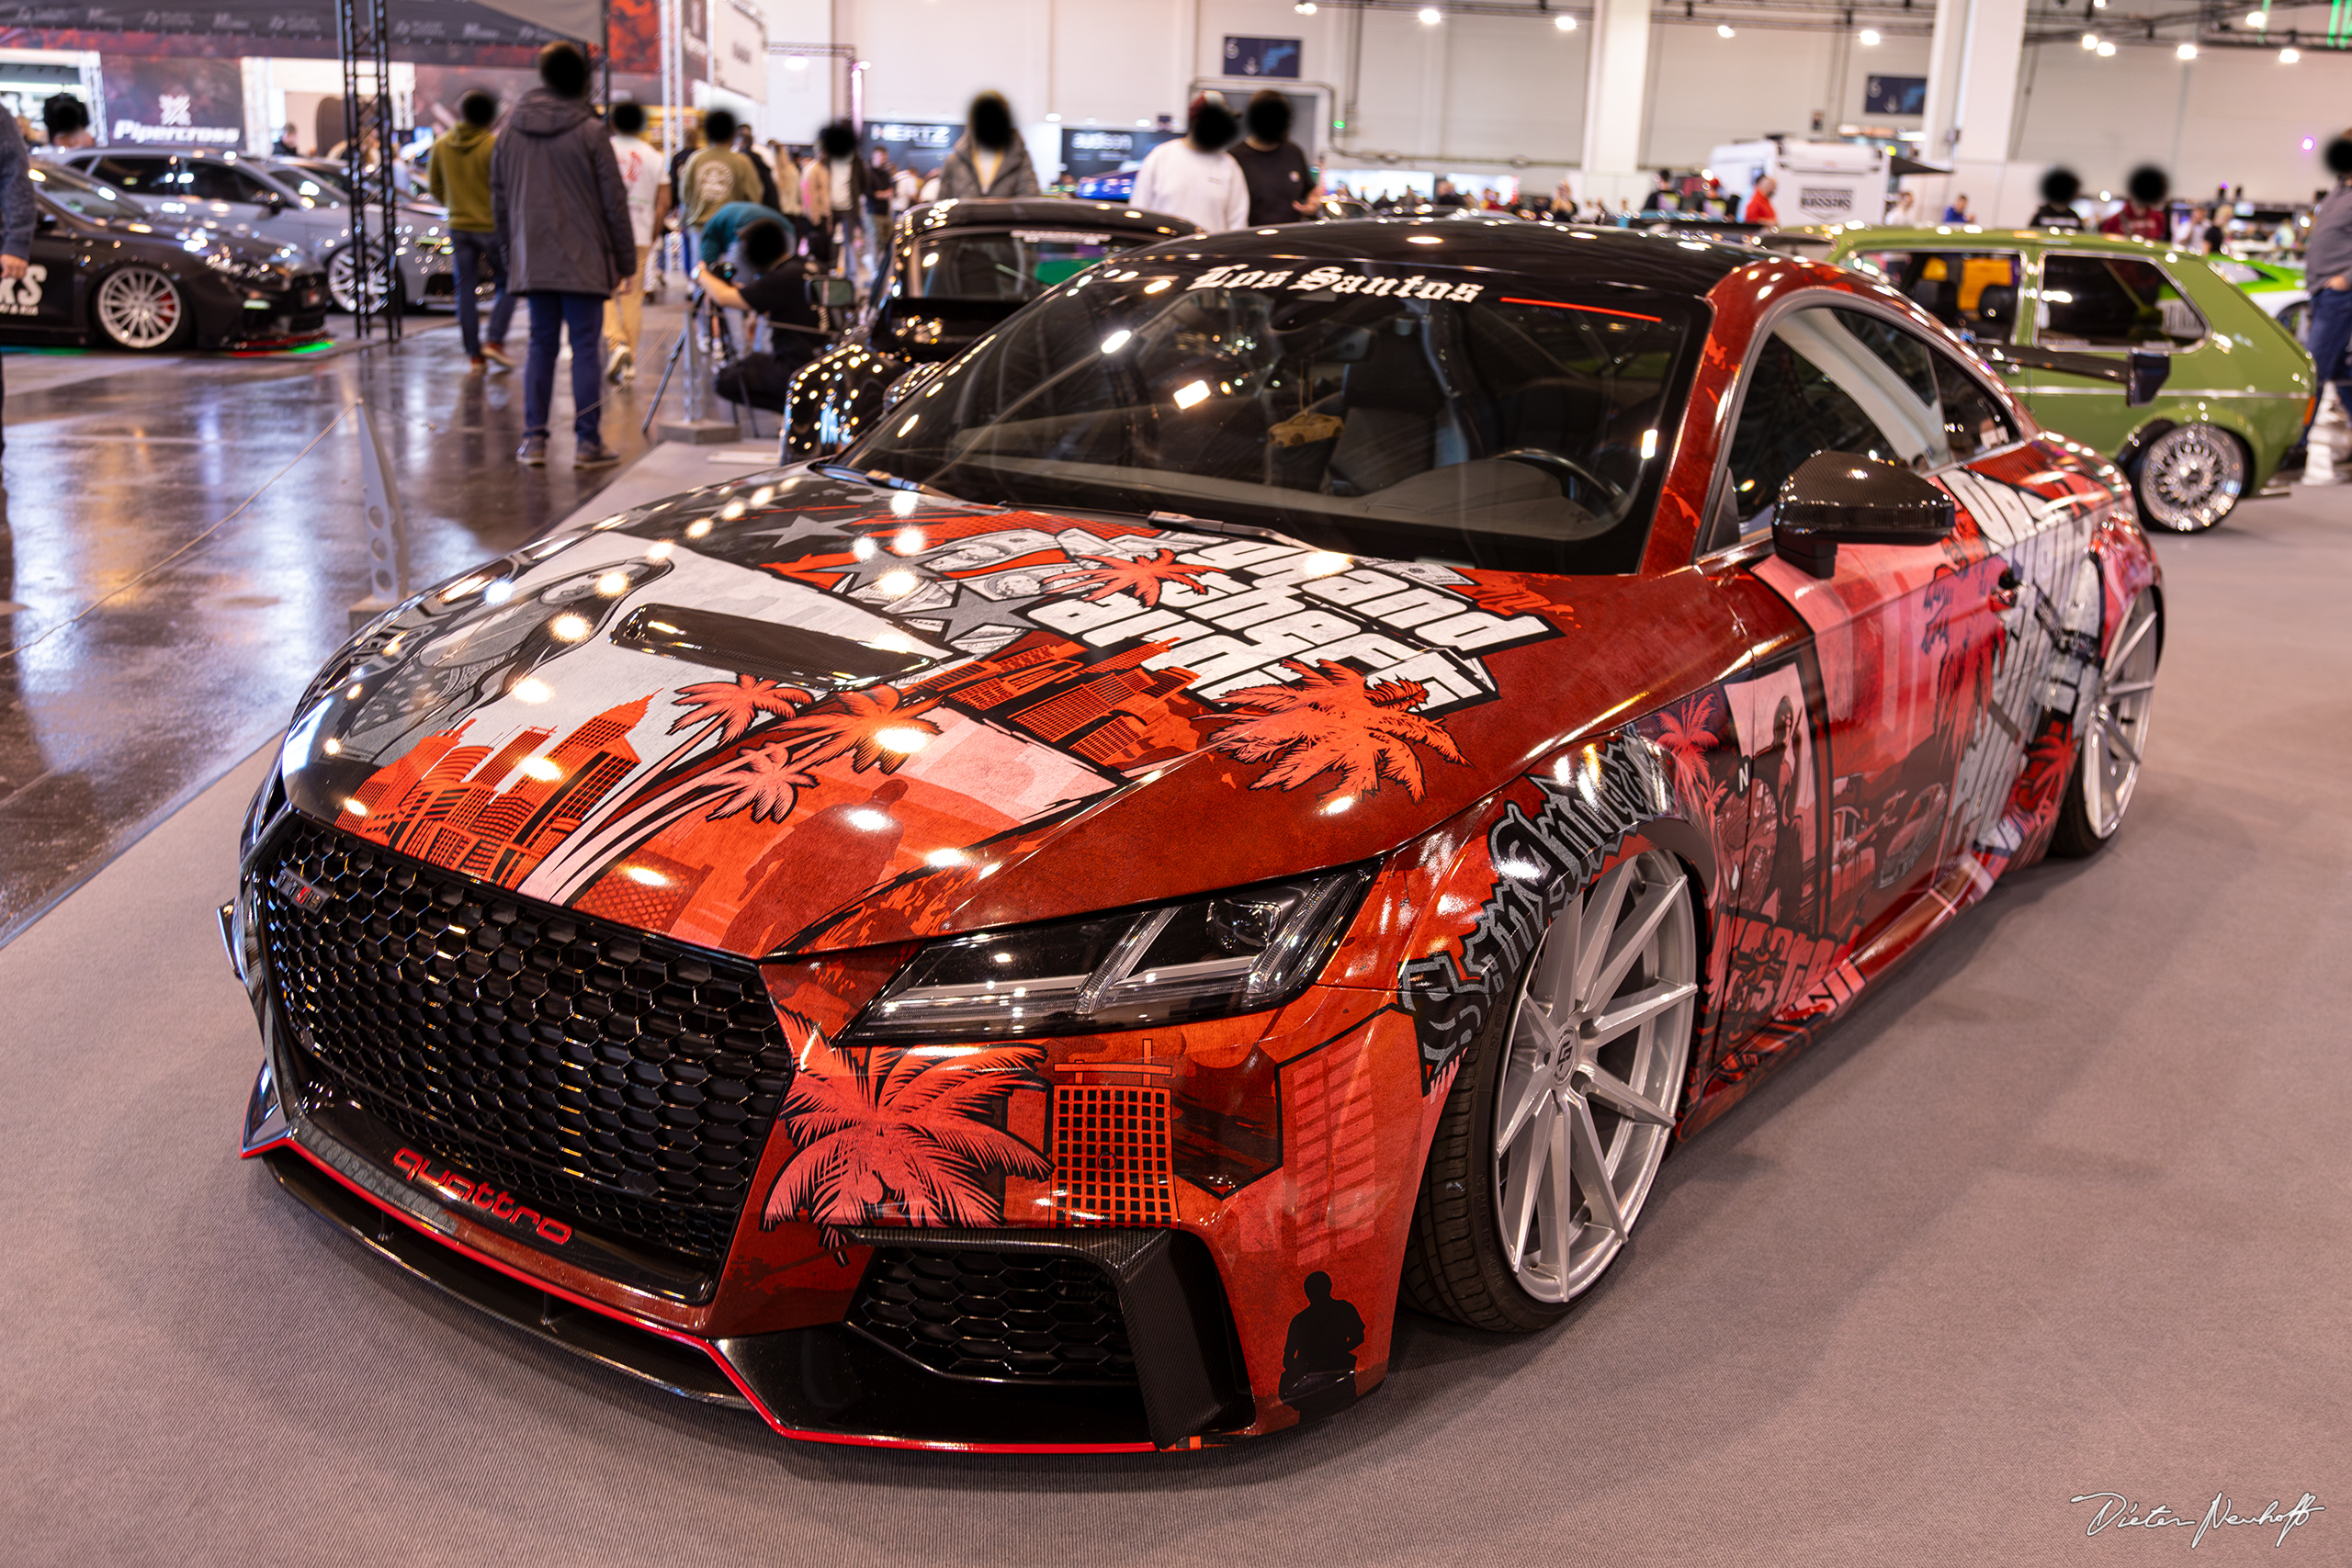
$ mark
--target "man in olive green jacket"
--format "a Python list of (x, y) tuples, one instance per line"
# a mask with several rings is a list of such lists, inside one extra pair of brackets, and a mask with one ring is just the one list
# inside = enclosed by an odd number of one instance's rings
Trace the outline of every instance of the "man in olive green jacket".
[[(460, 335), (473, 373), (483, 370), (486, 357), (512, 369), (514, 362), (505, 351), (504, 341), (515, 306), (507, 286), (507, 269), (500, 249), (490, 188), (490, 171), (494, 137), (490, 128), (497, 118), (499, 104), (488, 92), (474, 88), (460, 97), (460, 121), (435, 141), (428, 159), (430, 195), (447, 208)], [(476, 292), (485, 268), (497, 284), (486, 340), (480, 332)]]

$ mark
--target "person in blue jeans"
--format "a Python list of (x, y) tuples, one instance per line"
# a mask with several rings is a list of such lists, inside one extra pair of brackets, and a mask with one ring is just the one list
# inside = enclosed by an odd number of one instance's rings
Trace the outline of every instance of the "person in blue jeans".
[(492, 196), (498, 234), (508, 265), (509, 288), (527, 300), (531, 333), (525, 370), (525, 437), (517, 457), (528, 466), (545, 466), (556, 367), (566, 332), (571, 345), (576, 467), (604, 467), (619, 459), (601, 440), (603, 310), (606, 300), (635, 287), (637, 252), (626, 191), (610, 137), (586, 99), (590, 77), (588, 60), (576, 45), (560, 41), (545, 46), (537, 61), (541, 85), (519, 99), (496, 141), (492, 162)]
[[(486, 360), (512, 369), (504, 345), (514, 307), (499, 246), (490, 191), (490, 168), (495, 139), (491, 130), (497, 117), (498, 101), (488, 92), (473, 88), (460, 97), (460, 122), (435, 141), (427, 160), (429, 193), (447, 208), (458, 317), (463, 346), (473, 372), (484, 370)], [(497, 282), (486, 338), (480, 330), (477, 290), (485, 274)]]
[[(2311, 300), (2305, 339), (2322, 384), (2332, 380), (2347, 414), (2352, 414), (2352, 377), (2346, 376), (2346, 354), (2352, 345), (2352, 130), (2329, 143), (2324, 159), (2339, 183), (2313, 215), (2305, 254), (2305, 280)], [(2308, 420), (2303, 439), (2309, 440)]]

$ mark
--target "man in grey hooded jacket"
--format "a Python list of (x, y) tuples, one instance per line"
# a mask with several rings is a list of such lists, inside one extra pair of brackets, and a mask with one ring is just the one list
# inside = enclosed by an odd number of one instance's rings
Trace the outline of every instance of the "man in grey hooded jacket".
[(1005, 98), (989, 90), (976, 96), (968, 111), (967, 133), (955, 144), (941, 170), (939, 199), (1035, 197), (1041, 192), (1037, 173)]
[(586, 100), (590, 73), (586, 57), (571, 43), (557, 41), (539, 51), (540, 85), (517, 101), (493, 147), (491, 174), (492, 209), (513, 291), (528, 300), (531, 334), (525, 373), (525, 439), (517, 457), (534, 467), (545, 463), (556, 364), (566, 330), (571, 342), (576, 467), (602, 467), (618, 460), (601, 440), (602, 362), (599, 347), (605, 300), (635, 287), (636, 249), (627, 195), (608, 133)]

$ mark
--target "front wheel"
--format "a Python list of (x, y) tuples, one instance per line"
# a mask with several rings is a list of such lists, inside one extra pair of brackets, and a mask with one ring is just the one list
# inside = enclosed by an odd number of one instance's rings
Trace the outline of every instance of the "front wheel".
[(2177, 533), (2196, 533), (2211, 528), (2231, 513), (2245, 488), (2249, 467), (2245, 447), (2231, 434), (2211, 424), (2194, 423), (2174, 427), (2152, 442), (2131, 466), (2143, 519), (2155, 526)]
[[(346, 314), (356, 312), (357, 306), (356, 262), (352, 246), (346, 244), (331, 254), (327, 265), (329, 292), (337, 309)], [(388, 259), (371, 277), (368, 292), (368, 309), (377, 313), (385, 312), (388, 286), (391, 298), (390, 309), (405, 309), (404, 292), (392, 264)]]
[(93, 306), (94, 321), (104, 339), (117, 347), (136, 352), (152, 352), (168, 347), (192, 329), (185, 297), (177, 282), (163, 272), (144, 265), (130, 265), (110, 272), (97, 288)]
[(2158, 655), (2158, 615), (2153, 592), (2143, 590), (2129, 608), (2111, 649), (2100, 665), (2095, 702), (2079, 742), (2051, 845), (2053, 854), (2075, 859), (2092, 853), (2114, 836), (2131, 802), (2140, 773), (2152, 711), (2154, 681)]
[(1435, 1134), (1408, 1246), (1404, 1297), (1420, 1309), (1480, 1328), (1531, 1332), (1556, 1320), (1620, 1254), (1645, 1203), (1671, 1135), (1692, 1040), (1698, 956), (1690, 879), (1674, 859), (1645, 849), (1609, 869), (1566, 906), (1519, 976), (1510, 1007), (1466, 1050)]

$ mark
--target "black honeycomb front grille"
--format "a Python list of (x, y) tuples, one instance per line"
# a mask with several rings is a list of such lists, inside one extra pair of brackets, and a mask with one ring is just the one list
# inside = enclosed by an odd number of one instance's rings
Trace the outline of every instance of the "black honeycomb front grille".
[(876, 1250), (847, 1318), (852, 1326), (934, 1371), (956, 1377), (986, 1381), (1134, 1385), (1135, 1362), (1114, 1285), (1097, 1266), (1080, 1258), (1059, 1254), (881, 1247)]
[(420, 1149), (618, 1240), (716, 1269), (723, 1260), (793, 1068), (790, 1046), (753, 966), (518, 898), (299, 818), (261, 874), (260, 905), (274, 996), (311, 1087), (355, 1103)]

